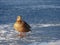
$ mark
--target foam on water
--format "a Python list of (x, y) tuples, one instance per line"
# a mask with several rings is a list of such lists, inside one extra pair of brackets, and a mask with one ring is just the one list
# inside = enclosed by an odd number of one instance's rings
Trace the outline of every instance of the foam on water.
[[(6, 24), (2, 25), (1, 23), (0, 28), (0, 35), (2, 35), (2, 34), (7, 36), (8, 34), (8, 36), (12, 35), (16, 34), (15, 35), (19, 33), (20, 32), (18, 32), (13, 29), (13, 24)], [(41, 28), (54, 26), (60, 26), (60, 24), (30, 24), (30, 25), (32, 28), (33, 29), (38, 27)], [(0, 39), (1, 41), (1, 36)], [(38, 32), (38, 31), (37, 30), (37, 32)]]
[(31, 24), (32, 28), (38, 27), (42, 28), (43, 27), (47, 27), (56, 26), (60, 26), (60, 24)]
[[(46, 42), (40, 43), (40, 42), (34, 42), (34, 43), (32, 43), (32, 45), (37, 45), (38, 44), (38, 45), (60, 45), (60, 40), (54, 42), (48, 42), (46, 43)], [(31, 44), (30, 45), (31, 45)]]
[[(18, 44), (18, 45), (21, 44), (22, 45), (23, 43), (22, 44), (17, 42), (22, 42), (22, 41), (24, 42), (27, 43), (28, 41), (29, 43), (35, 44), (35, 43), (37, 44), (36, 42), (39, 42), (40, 45), (40, 42), (44, 42), (44, 41), (50, 42), (48, 44), (51, 44), (51, 41), (56, 41), (57, 38), (55, 38), (54, 37), (51, 39), (51, 37), (48, 36), (47, 37), (42, 33), (43, 35), (40, 34), (41, 33), (41, 31), (39, 31), (38, 30), (36, 31), (34, 29), (35, 29), (39, 27), (39, 28), (44, 28), (44, 27), (47, 27), (47, 28), (53, 26), (54, 27), (54, 26), (60, 26), (60, 24), (30, 24), (31, 27), (32, 27), (32, 29), (33, 29), (32, 32), (29, 33), (30, 35), (29, 36), (28, 35), (25, 38), (21, 38), (19, 36), (17, 37), (17, 34), (19, 34), (19, 32), (18, 32), (13, 29), (13, 24), (4, 24), (4, 25), (2, 24), (0, 25), (0, 43), (2, 43), (4, 45), (4, 43), (6, 43), (6, 45), (8, 45), (8, 42), (9, 44), (14, 45), (14, 42), (17, 45)], [(57, 42), (54, 42), (52, 44)], [(44, 45), (41, 43), (41, 45)], [(32, 43), (33, 41), (34, 43)], [(29, 34), (27, 33), (27, 34)], [(11, 43), (11, 42), (13, 42)], [(41, 36), (40, 35), (41, 35)]]

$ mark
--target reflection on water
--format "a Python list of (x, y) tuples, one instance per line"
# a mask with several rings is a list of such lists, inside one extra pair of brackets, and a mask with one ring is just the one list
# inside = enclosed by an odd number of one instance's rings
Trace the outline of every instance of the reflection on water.
[(19, 38), (21, 37), (17, 36), (18, 32), (14, 30), (12, 25), (14, 24), (6, 24), (2, 25), (1, 23), (0, 28), (0, 45), (59, 45), (60, 43), (59, 44), (60, 40), (60, 32), (59, 34), (60, 30), (59, 32), (60, 28), (60, 24), (30, 24), (32, 28), (32, 32), (27, 33), (27, 36), (23, 38)]

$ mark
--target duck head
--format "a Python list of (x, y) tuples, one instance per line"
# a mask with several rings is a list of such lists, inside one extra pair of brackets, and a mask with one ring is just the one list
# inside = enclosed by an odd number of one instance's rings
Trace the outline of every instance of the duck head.
[(22, 17), (21, 16), (17, 16), (17, 21), (22, 21)]

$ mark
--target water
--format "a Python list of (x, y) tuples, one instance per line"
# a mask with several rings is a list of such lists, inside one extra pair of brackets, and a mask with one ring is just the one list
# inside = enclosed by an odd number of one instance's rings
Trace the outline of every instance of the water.
[[(14, 1), (10, 0), (0, 0), (0, 45), (60, 45), (60, 1), (58, 0), (37, 0), (39, 1), (35, 0), (12, 0)], [(25, 20), (31, 27), (32, 32), (28, 33), (27, 32), (27, 36), (24, 38), (20, 38), (19, 36), (15, 36), (20, 32), (18, 32), (13, 29), (13, 25), (16, 19), (16, 18), (19, 14), (20, 15), (24, 18), (22, 19)], [(28, 36), (29, 33), (31, 35)]]

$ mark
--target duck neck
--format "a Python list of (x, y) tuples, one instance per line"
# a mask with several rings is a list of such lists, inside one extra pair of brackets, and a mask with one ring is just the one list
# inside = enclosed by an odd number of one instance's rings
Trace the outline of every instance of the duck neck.
[(22, 20), (18, 20), (15, 22), (22, 23)]

